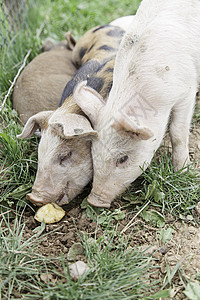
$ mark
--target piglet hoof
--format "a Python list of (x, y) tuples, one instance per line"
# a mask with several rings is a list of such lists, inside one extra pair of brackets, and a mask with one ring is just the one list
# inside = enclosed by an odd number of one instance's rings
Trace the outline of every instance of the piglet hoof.
[(87, 202), (88, 200), (88, 203), (96, 207), (110, 208), (111, 203), (107, 201), (105, 201), (95, 197), (90, 197), (92, 196), (88, 197)]

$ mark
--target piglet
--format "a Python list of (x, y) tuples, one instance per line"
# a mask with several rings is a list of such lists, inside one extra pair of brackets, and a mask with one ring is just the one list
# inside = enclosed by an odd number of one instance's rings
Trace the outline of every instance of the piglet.
[(94, 206), (109, 208), (112, 200), (121, 193), (148, 167), (155, 152), (161, 144), (169, 119), (170, 121), (170, 132), (173, 152), (172, 156), (175, 170), (181, 169), (189, 163), (189, 155), (188, 144), (190, 125), (200, 78), (200, 0), (143, 0), (131, 25), (129, 30), (123, 37), (116, 59), (113, 78), (113, 85), (106, 104), (103, 101), (102, 97), (83, 82), (76, 89), (74, 95), (76, 102), (90, 119), (98, 137), (92, 142), (92, 151), (94, 174), (92, 191), (87, 201)]
[(35, 57), (25, 68), (19, 77), (14, 88), (12, 99), (13, 103), (13, 108), (17, 111), (22, 123), (26, 123), (31, 116), (41, 111), (52, 110), (57, 108), (64, 88), (66, 84), (72, 77), (77, 70), (72, 60), (72, 51), (76, 43), (72, 35), (68, 32), (66, 35), (66, 40), (54, 45), (52, 41), (48, 40), (44, 43), (42, 48), (44, 52)]

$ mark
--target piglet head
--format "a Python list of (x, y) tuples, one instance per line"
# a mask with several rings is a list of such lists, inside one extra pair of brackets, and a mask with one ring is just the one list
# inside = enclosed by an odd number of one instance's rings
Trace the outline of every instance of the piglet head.
[(91, 140), (96, 137), (97, 133), (92, 128), (89, 121), (83, 116), (64, 112), (61, 107), (54, 112), (42, 112), (30, 118), (27, 122), (21, 135), (17, 136), (20, 138), (26, 138), (32, 135), (37, 128), (41, 127), (41, 138), (38, 149), (38, 168), (35, 181), (31, 193), (26, 196), (30, 201), (37, 205), (42, 205), (51, 202), (56, 202), (60, 205), (66, 204), (83, 191), (83, 188), (88, 184), (92, 177), (93, 171), (91, 153)]
[(75, 99), (77, 103), (89, 118), (98, 134), (98, 139), (93, 140), (92, 145), (92, 153), (94, 174), (93, 179), (93, 187), (91, 193), (88, 198), (88, 202), (93, 205), (99, 207), (104, 207), (109, 208), (112, 201), (115, 197), (123, 192), (142, 172), (148, 165), (154, 153), (156, 139), (154, 138), (154, 134), (151, 128), (142, 122), (140, 122), (134, 118), (134, 114), (131, 114), (130, 109), (127, 112), (119, 107), (119, 103), (117, 109), (109, 100), (112, 93), (112, 89), (106, 104), (103, 103), (100, 95), (82, 83), (77, 87), (77, 91), (75, 93)]

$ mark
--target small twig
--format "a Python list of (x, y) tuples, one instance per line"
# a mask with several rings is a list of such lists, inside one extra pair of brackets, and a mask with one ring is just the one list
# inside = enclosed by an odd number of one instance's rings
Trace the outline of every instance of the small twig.
[(0, 214), (0, 217), (3, 216), (3, 215), (8, 213), (12, 211), (13, 210), (9, 210), (5, 212)]
[(153, 231), (157, 231), (157, 228), (152, 227), (148, 225), (142, 224), (144, 227), (145, 228), (146, 228)]
[(129, 222), (123, 229), (121, 232), (122, 233), (123, 233), (129, 229), (133, 224), (133, 222), (138, 215), (149, 205), (150, 201), (150, 200), (140, 209), (141, 210), (136, 213), (136, 214)]
[(20, 68), (19, 68), (17, 73), (11, 85), (10, 86), (8, 91), (4, 98), (2, 105), (0, 107), (0, 113), (4, 107), (5, 103), (11, 92), (16, 82), (16, 81), (24, 67), (25, 67), (26, 63), (26, 61), (28, 58), (32, 50), (33, 49), (29, 49), (29, 50), (24, 58), (23, 63)]

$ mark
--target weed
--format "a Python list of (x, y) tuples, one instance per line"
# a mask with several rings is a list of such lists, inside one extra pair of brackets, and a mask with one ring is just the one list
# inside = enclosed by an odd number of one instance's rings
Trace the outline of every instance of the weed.
[(35, 228), (34, 233), (30, 238), (24, 240), (25, 228), (25, 224), (23, 221), (24, 210), (16, 211), (16, 216), (11, 223), (9, 215), (1, 214), (0, 229), (1, 232), (0, 241), (1, 263), (0, 268), (1, 279), (0, 284), (0, 289), (3, 298), (10, 299), (21, 297), (28, 299), (100, 299), (102, 295), (108, 299), (143, 299), (151, 299), (150, 295), (154, 290), (158, 282), (154, 282), (149, 281), (149, 276), (154, 270), (151, 262), (151, 258), (147, 257), (136, 249), (130, 248), (128, 244), (128, 238), (124, 239), (117, 234), (117, 229), (107, 231), (105, 227), (104, 235), (91, 241), (86, 234), (82, 236), (82, 244), (85, 254), (85, 258), (91, 270), (75, 282), (72, 281), (69, 274), (69, 266), (66, 260), (62, 255), (56, 258), (50, 257), (45, 257), (37, 251), (37, 246), (47, 234), (40, 235), (45, 232), (45, 225), (43, 222), (40, 227)]
[(130, 203), (135, 204), (145, 203), (144, 201), (150, 200), (153, 207), (160, 208), (163, 215), (169, 212), (177, 217), (181, 214), (185, 216), (192, 214), (192, 212), (199, 200), (200, 189), (199, 180), (199, 171), (192, 168), (192, 164), (189, 170), (186, 169), (174, 172), (170, 155), (167, 148), (160, 148), (154, 158), (147, 170), (142, 175), (136, 183), (133, 183), (132, 187), (121, 197)]

